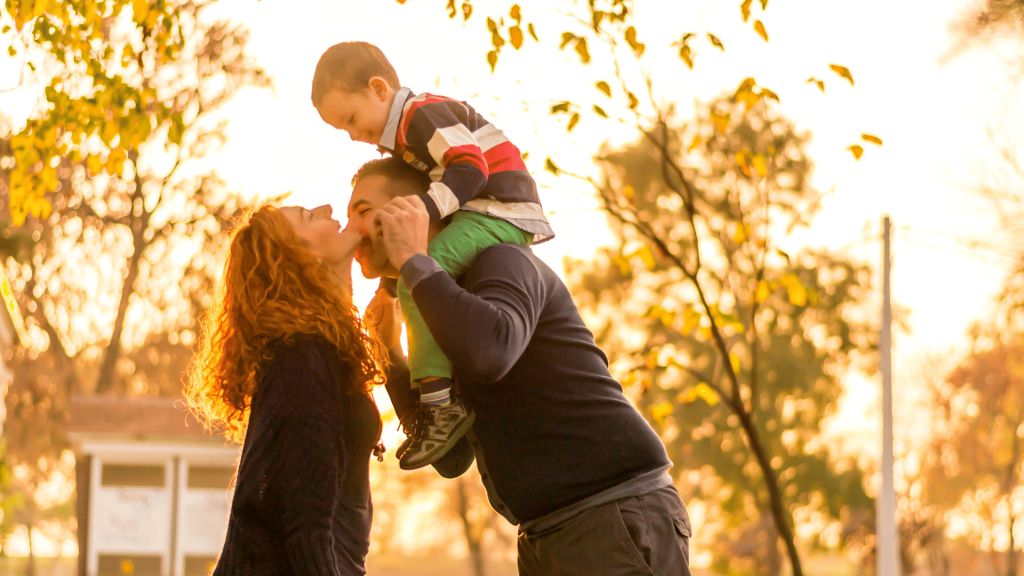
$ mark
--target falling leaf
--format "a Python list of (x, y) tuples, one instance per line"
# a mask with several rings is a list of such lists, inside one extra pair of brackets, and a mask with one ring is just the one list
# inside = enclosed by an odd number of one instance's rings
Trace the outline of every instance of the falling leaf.
[(568, 32), (564, 32), (562, 35), (562, 41), (559, 47), (560, 49), (564, 49), (566, 45), (572, 41), (576, 38), (575, 34)]
[(455, 0), (449, 0), (447, 6), (449, 13), (449, 18), (453, 19), (457, 16), (457, 11), (455, 3)]
[(778, 95), (772, 91), (766, 88), (762, 88), (761, 93), (762, 97), (769, 99), (775, 100), (776, 102), (780, 102)]
[(765, 42), (768, 42), (768, 35), (763, 24), (760, 20), (756, 20), (754, 24), (754, 28), (757, 33), (762, 37)]
[(848, 68), (834, 64), (830, 64), (830, 68), (835, 72), (842, 77), (847, 79), (851, 85), (854, 85), (854, 81), (851, 73)]
[(786, 252), (780, 249), (776, 249), (776, 253), (783, 257), (787, 262), (788, 264), (791, 260), (791, 259), (790, 255)]
[(577, 42), (575, 46), (575, 50), (580, 57), (582, 62), (585, 64), (589, 63), (591, 58), (587, 47), (587, 43), (586, 38), (580, 37)]
[(578, 123), (580, 119), (580, 113), (574, 112), (571, 117), (567, 127), (567, 132), (571, 132)]
[(556, 175), (559, 175), (560, 170), (550, 157), (547, 157), (545, 163), (545, 170), (549, 171)]
[(863, 152), (863, 148), (859, 145), (854, 144), (847, 147), (846, 149), (850, 151), (853, 155), (856, 160), (860, 159)]
[(883, 144), (882, 140), (876, 136), (864, 133), (866, 134), (861, 134), (861, 138), (865, 141), (870, 142), (876, 144), (880, 146)]
[(462, 5), (462, 9), (464, 21), (468, 21), (471, 16), (473, 12), (473, 6), (468, 2), (464, 2)]
[(739, 96), (741, 92), (748, 91), (756, 85), (756, 81), (750, 77), (746, 77), (737, 88), (734, 94), (734, 100), (739, 100)]
[(764, 177), (767, 172), (767, 162), (765, 156), (761, 154), (755, 154), (751, 160), (751, 164), (756, 172), (760, 177)]
[(708, 37), (710, 41), (714, 46), (718, 48), (724, 52), (725, 51), (723, 43), (717, 37), (710, 33), (707, 33)]
[(567, 101), (564, 101), (551, 107), (551, 114), (561, 113), (564, 112), (568, 112), (570, 107), (571, 103)]
[(487, 61), (490, 66), (492, 74), (494, 73), (498, 59), (498, 54), (496, 50), (492, 50), (487, 53)]
[(523, 34), (521, 28), (518, 26), (514, 26), (509, 28), (510, 42), (516, 51), (521, 47), (523, 40)]
[(518, 22), (521, 20), (521, 10), (519, 4), (514, 4), (510, 10), (510, 17)]
[(812, 76), (805, 83), (815, 83), (823, 94), (825, 90), (825, 86), (823, 81)]
[(760, 0), (760, 1), (762, 8), (763, 11), (766, 10), (768, 0)]
[(529, 152), (523, 152), (521, 155), (522, 159), (524, 160), (528, 159), (529, 155)]
[(592, 27), (595, 31), (599, 31), (600, 25), (606, 13), (598, 10), (594, 10), (592, 14)]
[(596, 82), (596, 87), (607, 96), (610, 97), (611, 95), (611, 91), (610, 87), (607, 82), (602, 81)]
[(695, 135), (691, 143), (687, 148), (687, 152), (691, 152), (695, 149), (702, 143), (702, 139), (700, 135)]
[(740, 7), (743, 21), (745, 22), (748, 20), (750, 13), (750, 7), (753, 0), (744, 0)]
[(594, 104), (593, 108), (594, 112), (600, 116), (604, 118), (608, 117), (606, 113), (600, 106)]
[(768, 285), (768, 283), (763, 279), (758, 282), (755, 292), (755, 299), (757, 303), (762, 303), (767, 300), (771, 292)]
[(639, 101), (635, 95), (631, 92), (626, 92), (630, 102), (629, 107), (631, 109), (635, 109), (638, 107)]
[(680, 49), (679, 53), (680, 57), (687, 65), (691, 70), (693, 67), (693, 62), (691, 54), (691, 48), (687, 45), (683, 45)]
[(497, 32), (498, 28), (497, 24), (490, 16), (486, 20), (486, 24), (488, 29), (492, 34)]

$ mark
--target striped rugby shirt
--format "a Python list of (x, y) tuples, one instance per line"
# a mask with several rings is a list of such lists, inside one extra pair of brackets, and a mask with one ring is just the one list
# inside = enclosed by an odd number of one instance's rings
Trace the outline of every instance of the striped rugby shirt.
[(474, 211), (502, 219), (525, 232), (534, 234), (534, 244), (551, 239), (554, 233), (543, 212), (536, 183), (527, 170), (518, 148), (496, 127), (485, 119), (466, 103), (442, 96), (427, 94), (416, 95), (404, 87), (397, 92), (380, 140), (379, 149), (403, 160), (417, 169), (428, 174), (432, 181), (427, 193), (421, 196), (433, 223), (461, 209)]

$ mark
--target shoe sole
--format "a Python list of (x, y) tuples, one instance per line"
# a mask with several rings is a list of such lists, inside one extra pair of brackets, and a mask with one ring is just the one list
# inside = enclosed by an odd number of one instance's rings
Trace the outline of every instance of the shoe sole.
[(408, 471), (423, 468), (432, 464), (445, 456), (458, 442), (468, 431), (475, 421), (475, 412), (471, 412), (468, 416), (466, 420), (460, 427), (456, 429), (450, 441), (446, 443), (444, 448), (437, 454), (425, 462), (413, 466), (407, 467), (400, 461), (400, 469)]

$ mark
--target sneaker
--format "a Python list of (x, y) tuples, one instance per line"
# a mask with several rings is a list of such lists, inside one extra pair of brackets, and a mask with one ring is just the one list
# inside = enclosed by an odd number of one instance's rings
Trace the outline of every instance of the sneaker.
[(459, 400), (444, 406), (420, 405), (406, 430), (408, 438), (399, 448), (396, 454), (400, 461), (400, 468), (407, 470), (418, 469), (433, 463), (449, 452), (471, 427), (476, 414), (469, 412)]

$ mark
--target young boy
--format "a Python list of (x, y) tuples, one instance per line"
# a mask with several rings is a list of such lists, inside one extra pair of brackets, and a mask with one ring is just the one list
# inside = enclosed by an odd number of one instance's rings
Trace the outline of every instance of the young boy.
[[(433, 222), (451, 215), (451, 223), (430, 242), (427, 253), (447, 272), (456, 278), (462, 275), (480, 252), (495, 243), (513, 243), (526, 246), (553, 238), (554, 234), (543, 213), (535, 181), (527, 171), (518, 148), (468, 104), (433, 94), (416, 95), (400, 84), (395, 70), (377, 47), (365, 42), (345, 42), (330, 47), (319, 59), (312, 83), (312, 101), (322, 119), (334, 128), (348, 132), (352, 140), (372, 144), (431, 176), (432, 185), (421, 197)], [(408, 329), (412, 385), (420, 389), (421, 402), (430, 415), (427, 426), (414, 426), (412, 435), (399, 456), (402, 469), (414, 469), (428, 465), (443, 456), (472, 425), (473, 416), (450, 395), (452, 366), (430, 334), (407, 288), (400, 282), (397, 291)]]

